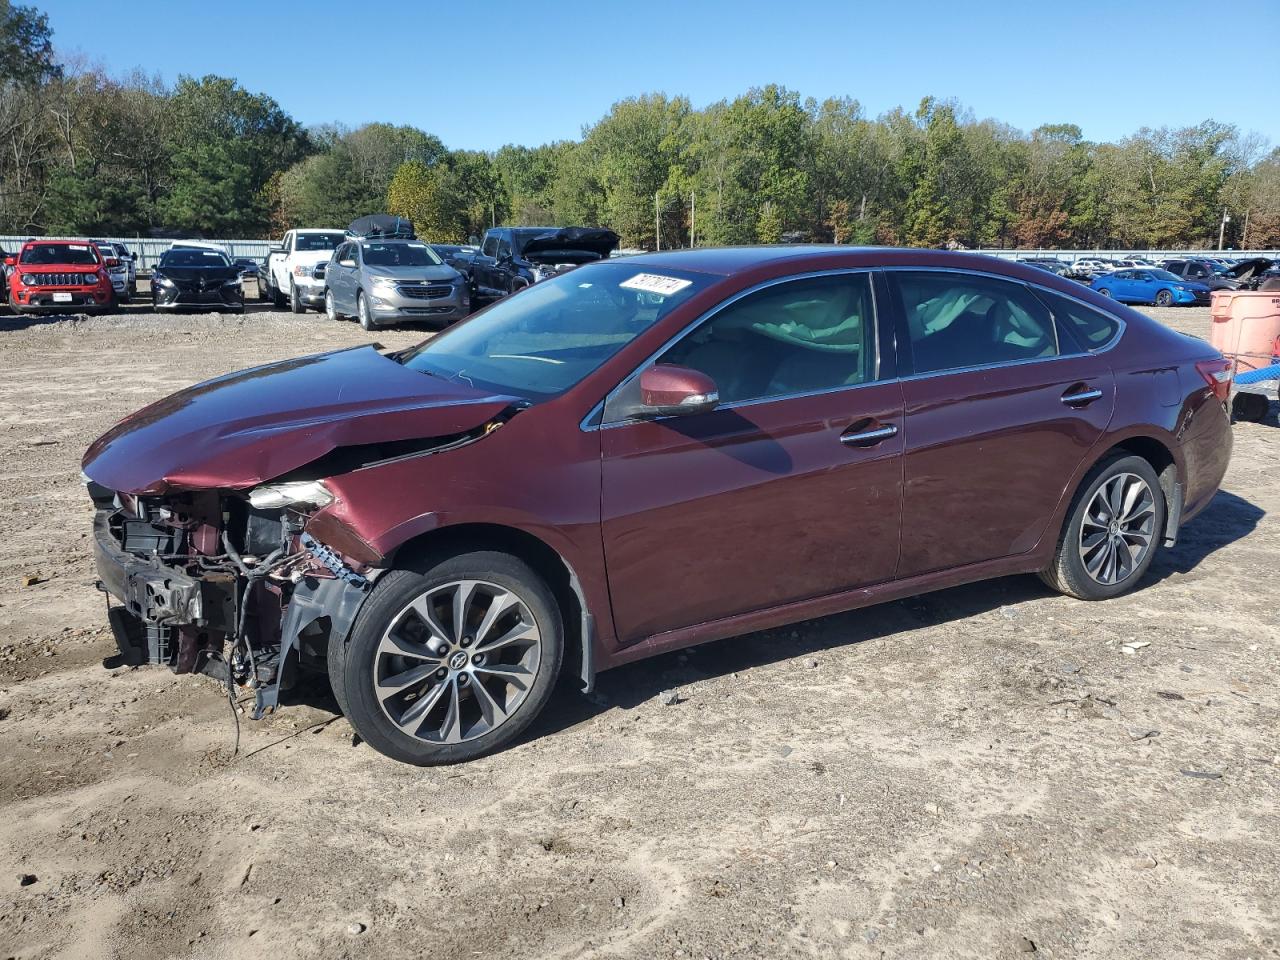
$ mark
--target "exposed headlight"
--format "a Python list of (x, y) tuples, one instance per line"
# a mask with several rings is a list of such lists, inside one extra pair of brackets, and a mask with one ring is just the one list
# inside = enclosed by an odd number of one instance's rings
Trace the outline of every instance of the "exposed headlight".
[(395, 278), (389, 277), (372, 277), (372, 285), (376, 288), (387, 290), (393, 290), (399, 281)]
[(36, 281), (33, 275), (28, 273), (23, 273), (21, 276), (21, 280), (24, 285), (35, 285)]
[(174, 285), (172, 280), (164, 276), (159, 276), (153, 275), (152, 282), (153, 285), (157, 285), (161, 287), (170, 287)]
[(297, 504), (323, 506), (332, 502), (334, 497), (321, 481), (296, 481), (260, 486), (250, 491), (248, 498), (252, 506), (259, 509), (277, 509)]
[(96, 273), (89, 273), (84, 275), (84, 282), (89, 285), (96, 284), (99, 279), (99, 275)]

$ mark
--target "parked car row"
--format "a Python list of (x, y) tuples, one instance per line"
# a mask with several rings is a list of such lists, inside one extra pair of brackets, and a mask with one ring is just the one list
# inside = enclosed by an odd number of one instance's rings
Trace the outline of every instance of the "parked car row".
[(366, 330), (399, 322), (427, 322), (443, 327), (468, 315), (477, 303), (495, 300), (589, 262), (608, 258), (620, 242), (614, 231), (593, 228), (501, 227), (488, 229), (481, 244), (430, 244), (417, 238), (411, 221), (388, 215), (374, 215), (355, 220), (347, 229), (307, 228), (290, 230), (270, 253), (259, 277), (260, 294), (280, 308), (288, 304), (295, 313), (321, 308), (331, 319), (356, 318)]

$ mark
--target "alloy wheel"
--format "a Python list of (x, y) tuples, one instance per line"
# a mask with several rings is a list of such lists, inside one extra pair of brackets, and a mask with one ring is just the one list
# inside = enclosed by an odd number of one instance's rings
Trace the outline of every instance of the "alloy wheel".
[(331, 290), (325, 290), (325, 305), (327, 317), (330, 321), (336, 321), (338, 318), (336, 308)]
[(387, 718), (406, 735), (433, 744), (457, 744), (481, 737), (500, 727), (520, 706), (532, 688), (541, 660), (541, 634), (526, 602), (509, 589), (485, 580), (456, 580), (431, 588), (405, 606), (390, 622), (376, 650), (373, 677), (375, 696)]
[(1094, 494), (1089, 503), (1080, 526), (1079, 545), (1080, 556), (1085, 570), (1092, 579), (1105, 586), (1117, 584), (1129, 577), (1141, 564), (1154, 539), (1156, 514), (1154, 495), (1146, 480), (1134, 473), (1120, 473), (1107, 479)]

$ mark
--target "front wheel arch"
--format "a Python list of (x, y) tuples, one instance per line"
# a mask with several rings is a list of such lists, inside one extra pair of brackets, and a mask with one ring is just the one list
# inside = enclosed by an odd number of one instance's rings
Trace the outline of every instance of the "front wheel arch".
[(583, 692), (589, 692), (594, 688), (596, 623), (599, 612), (590, 608), (577, 573), (561, 553), (538, 537), (518, 528), (498, 524), (462, 523), (422, 533), (400, 544), (391, 555), (388, 562), (398, 567), (412, 567), (432, 563), (450, 555), (479, 550), (491, 550), (512, 555), (528, 564), (550, 587), (560, 610), (565, 636), (565, 660), (561, 675), (577, 675)]

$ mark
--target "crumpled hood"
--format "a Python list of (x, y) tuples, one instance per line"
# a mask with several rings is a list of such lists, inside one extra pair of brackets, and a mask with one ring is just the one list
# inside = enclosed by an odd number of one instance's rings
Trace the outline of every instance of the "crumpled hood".
[(551, 231), (525, 241), (520, 253), (527, 261), (535, 263), (582, 263), (606, 258), (619, 246), (620, 238), (616, 233), (608, 229), (574, 227)]
[(157, 494), (177, 490), (249, 488), (303, 466), (339, 447), (458, 435), (482, 425), (519, 401), (410, 370), (368, 346), (279, 362), (231, 374), (187, 388), (130, 415), (97, 440), (86, 453), (81, 466), (90, 479), (114, 491), (136, 494)]
[(1226, 272), (1231, 277), (1237, 280), (1246, 281), (1264, 272), (1272, 266), (1273, 261), (1267, 258), (1252, 258), (1236, 264), (1228, 268)]

